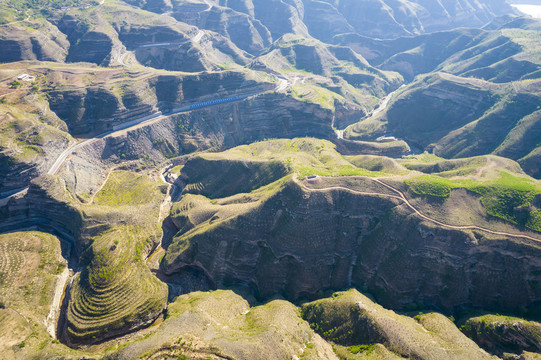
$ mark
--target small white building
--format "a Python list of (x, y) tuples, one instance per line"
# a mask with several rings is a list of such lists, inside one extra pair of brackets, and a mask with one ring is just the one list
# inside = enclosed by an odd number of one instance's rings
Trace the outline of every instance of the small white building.
[(26, 81), (28, 82), (33, 81), (35, 80), (35, 76), (32, 76), (28, 74), (25, 73), (20, 75), (17, 78), (17, 80), (22, 81)]

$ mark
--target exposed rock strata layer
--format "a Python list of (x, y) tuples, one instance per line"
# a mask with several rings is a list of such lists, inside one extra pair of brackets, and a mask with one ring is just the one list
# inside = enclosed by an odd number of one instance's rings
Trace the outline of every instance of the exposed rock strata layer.
[(412, 302), (421, 301), (427, 306), (449, 311), (462, 306), (481, 307), (503, 311), (513, 311), (541, 300), (541, 293), (535, 285), (541, 266), (538, 243), (521, 243), (514, 239), (473, 232), (447, 229), (421, 220), (398, 200), (384, 197), (359, 195), (344, 190), (308, 191), (293, 183), (288, 183), (284, 188), (261, 203), (247, 202), (243, 211), (229, 209), (227, 198), (219, 201), (224, 206), (204, 207), (205, 201), (187, 196), (180, 225), (186, 233), (179, 233), (170, 248), (162, 264), (164, 270), (170, 274), (187, 266), (201, 267), (220, 287), (240, 283), (251, 287), (261, 300), (280, 294), (291, 300), (314, 296), (320, 291), (353, 287), (362, 288), (375, 295), (377, 301), (386, 307), (401, 308)]

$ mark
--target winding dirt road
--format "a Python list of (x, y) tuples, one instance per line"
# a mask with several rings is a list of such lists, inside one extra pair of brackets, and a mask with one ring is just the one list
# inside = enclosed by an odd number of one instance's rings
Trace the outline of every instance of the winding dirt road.
[(340, 186), (336, 186), (314, 189), (316, 188), (311, 188), (302, 183), (298, 182), (299, 185), (304, 189), (311, 192), (320, 192), (330, 190), (342, 190), (361, 195), (370, 196), (378, 196), (397, 199), (403, 202), (417, 215), (423, 219), (436, 224), (442, 227), (458, 230), (476, 230), (485, 232), (491, 234), (525, 239), (538, 242), (541, 242), (541, 238), (537, 238), (522, 234), (518, 234), (496, 231), (474, 225), (453, 225), (444, 223), (428, 216), (419, 211), (417, 208), (410, 203), (403, 192), (391, 186), (376, 178), (368, 178), (371, 180), (383, 186), (396, 193), (398, 195), (392, 195), (383, 193), (363, 192)]
[(46, 319), (45, 324), (48, 332), (52, 337), (56, 339), (57, 321), (60, 313), (60, 309), (62, 297), (64, 293), (64, 290), (69, 279), (69, 270), (67, 266), (63, 271), (58, 277), (56, 285), (55, 290), (53, 301), (51, 305), (50, 311)]

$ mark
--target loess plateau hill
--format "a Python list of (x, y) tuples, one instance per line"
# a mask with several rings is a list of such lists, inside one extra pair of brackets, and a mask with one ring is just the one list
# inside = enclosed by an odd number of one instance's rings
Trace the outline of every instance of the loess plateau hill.
[(0, 0), (0, 359), (414, 359), (418, 360), (491, 359), (520, 360), (541, 358), (541, 21), (521, 14), (505, 0), (20, 0)]

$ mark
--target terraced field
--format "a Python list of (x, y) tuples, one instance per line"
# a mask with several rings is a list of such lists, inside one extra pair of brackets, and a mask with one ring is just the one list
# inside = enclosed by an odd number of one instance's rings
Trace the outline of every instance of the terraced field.
[(102, 188), (95, 196), (92, 204), (86, 204), (81, 207), (98, 221), (104, 218), (110, 219), (107, 227), (94, 237), (91, 245), (84, 256), (85, 261), (83, 270), (74, 280), (69, 293), (70, 300), (67, 310), (67, 322), (63, 337), (68, 343), (79, 344), (99, 341), (143, 327), (154, 321), (165, 310), (167, 297), (167, 286), (151, 274), (144, 261), (149, 251), (159, 243), (161, 232), (159, 225), (159, 212), (164, 196), (157, 182), (144, 173), (138, 174), (126, 171), (115, 171), (110, 174)]
[(7, 359), (14, 358), (26, 358), (28, 353), (37, 354), (52, 347), (56, 347), (46, 329), (46, 319), (52, 306), (56, 283), (60, 280), (59, 274), (66, 268), (66, 260), (62, 258), (59, 239), (51, 235), (34, 231), (0, 234), (0, 336), (2, 340), (0, 344), (1, 357)]

